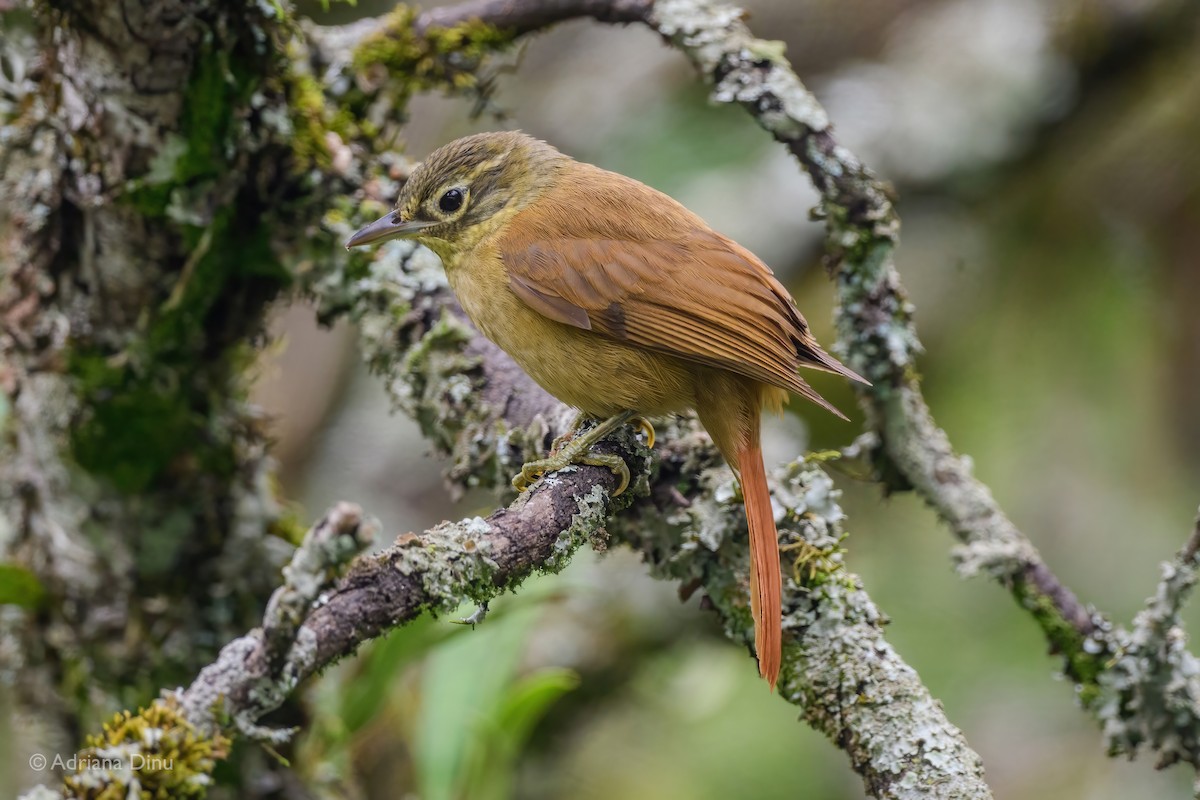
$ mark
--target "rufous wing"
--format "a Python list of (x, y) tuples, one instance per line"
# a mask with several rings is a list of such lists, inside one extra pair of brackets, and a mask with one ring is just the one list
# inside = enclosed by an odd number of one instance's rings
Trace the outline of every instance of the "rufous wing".
[[(643, 347), (733, 372), (798, 393), (841, 416), (797, 374), (800, 365), (864, 380), (819, 348), (786, 290), (765, 265), (745, 249), (714, 231), (672, 199), (628, 178), (578, 164), (584, 178), (573, 183), (570, 207), (563, 206), (563, 193), (554, 190), (512, 219), (496, 242), (514, 293), (529, 306), (550, 319)], [(638, 215), (641, 208), (653, 208), (653, 213)]]

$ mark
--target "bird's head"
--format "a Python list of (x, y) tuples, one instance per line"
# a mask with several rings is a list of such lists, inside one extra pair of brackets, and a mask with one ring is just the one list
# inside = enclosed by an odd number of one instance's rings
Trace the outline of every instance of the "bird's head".
[(400, 237), (411, 238), (435, 251), (443, 260), (471, 247), (483, 236), (493, 231), (508, 215), (501, 212), (518, 210), (536, 197), (553, 178), (559, 164), (567, 159), (550, 145), (520, 132), (490, 132), (460, 138), (434, 151), (412, 173), (400, 194), (394, 211), (357, 231), (346, 243), (347, 249)]

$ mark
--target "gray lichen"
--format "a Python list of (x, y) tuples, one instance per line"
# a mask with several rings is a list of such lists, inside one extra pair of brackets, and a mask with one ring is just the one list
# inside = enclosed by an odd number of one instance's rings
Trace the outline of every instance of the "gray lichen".
[(344, 565), (371, 544), (377, 524), (363, 520), (362, 510), (353, 504), (343, 502), (336, 505), (309, 531), (283, 570), (284, 582), (272, 595), (267, 605), (263, 625), (267, 659), (278, 663), (296, 642), (297, 632), (322, 591), (334, 583)]
[[(215, 655), (215, 645), (252, 625), (251, 612), (267, 595), (289, 547), (273, 535), (282, 516), (272, 480), (263, 422), (245, 401), (246, 341), (260, 331), (267, 301), (289, 281), (267, 241), (265, 209), (281, 188), (287, 131), (260, 121), (256, 114), (288, 108), (271, 80), (285, 64), (273, 46), (283, 22), (254, 7), (185, 7), (164, 16), (139, 7), (85, 2), (65, 5), (25, 3), (0, 15), (0, 387), (0, 518), (0, 560), (20, 565), (35, 576), (48, 598), (42, 613), (5, 613), (0, 621), (0, 671), (19, 708), (43, 721), (46, 741), (26, 736), (21, 747), (69, 752), (73, 730), (92, 728), (126, 703), (149, 702), (160, 685), (183, 681)], [(193, 580), (177, 581), (177, 565), (188, 564)]]
[(741, 22), (744, 12), (735, 6), (694, 0), (658, 0), (653, 6), (651, 24), (690, 58), (713, 85), (712, 96), (716, 102), (736, 102), (744, 105), (762, 125), (784, 136), (798, 136), (805, 131), (822, 131), (830, 126), (825, 110), (789, 70), (781, 42), (768, 42), (755, 38)]
[(1162, 577), (1154, 595), (1147, 599), (1145, 608), (1135, 616), (1130, 629), (1109, 626), (1096, 646), (1112, 654), (1097, 678), (1098, 691), (1091, 703), (1103, 726), (1110, 753), (1134, 756), (1143, 745), (1157, 752), (1159, 768), (1181, 761), (1200, 767), (1200, 685), (1200, 661), (1187, 649), (1188, 639), (1180, 613), (1197, 580), (1197, 545), (1200, 541), (1200, 521), (1189, 542), (1173, 561), (1162, 563)]

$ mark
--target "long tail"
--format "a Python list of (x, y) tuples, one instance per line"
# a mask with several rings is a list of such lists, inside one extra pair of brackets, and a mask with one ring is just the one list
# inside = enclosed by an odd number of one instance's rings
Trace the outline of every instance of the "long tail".
[(696, 384), (697, 410), (701, 421), (726, 459), (740, 478), (748, 523), (751, 569), (751, 608), (755, 630), (755, 646), (761, 674), (773, 690), (778, 680), (782, 656), (781, 604), (782, 583), (777, 534), (760, 443), (760, 425), (763, 406), (777, 411), (788, 397), (785, 391), (721, 371), (700, 373)]
[(760, 674), (774, 691), (779, 675), (782, 655), (781, 604), (781, 588), (782, 582), (777, 533), (766, 476), (758, 429), (756, 424), (749, 439), (738, 452), (737, 459), (740, 466), (741, 480), (749, 531), (749, 540), (751, 559), (751, 607), (755, 630), (755, 647), (758, 657)]

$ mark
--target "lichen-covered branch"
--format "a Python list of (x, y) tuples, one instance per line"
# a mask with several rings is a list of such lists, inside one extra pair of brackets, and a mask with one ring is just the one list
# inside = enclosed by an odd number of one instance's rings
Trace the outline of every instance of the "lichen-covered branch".
[(1182, 760), (1197, 766), (1196, 753), (1200, 751), (1200, 729), (1194, 723), (1200, 703), (1200, 662), (1187, 648), (1187, 635), (1180, 615), (1184, 604), (1196, 584), (1200, 565), (1200, 517), (1199, 513), (1190, 536), (1172, 561), (1163, 563), (1161, 579), (1155, 594), (1146, 601), (1146, 607), (1134, 618), (1131, 630), (1116, 628), (1106, 632), (1117, 649), (1099, 677), (1101, 716), (1113, 752), (1134, 753), (1143, 743), (1159, 754), (1157, 767), (1162, 768)]
[[(222, 660), (217, 661), (185, 692), (169, 691), (136, 715), (124, 710), (104, 726), (103, 734), (91, 736), (76, 760), (78, 769), (64, 777), (62, 788), (37, 787), (23, 795), (23, 800), (63, 800), (67, 798), (160, 797), (176, 800), (199, 800), (207, 795), (216, 763), (228, 756), (233, 732), (268, 740), (286, 739), (288, 732), (271, 731), (255, 724), (260, 714), (226, 703), (222, 691), (230, 687), (220, 683)], [(278, 707), (298, 683), (296, 662), (302, 662), (311, 639), (299, 630), (320, 594), (334, 583), (347, 563), (370, 543), (374, 529), (357, 506), (342, 502), (329, 511), (306, 535), (284, 570), (284, 583), (273, 593), (261, 628), (223, 648), (220, 660), (232, 652), (244, 652), (243, 643), (253, 641), (263, 666), (262, 675), (249, 676), (244, 669), (236, 672), (243, 681), (252, 681), (247, 692), (264, 706)]]
[[(490, 516), (442, 524), (420, 535), (404, 533), (386, 550), (358, 559), (336, 586), (324, 592), (319, 603), (309, 609), (280, 668), (272, 668), (260, 630), (226, 645), (217, 661), (202, 672), (179, 700), (195, 724), (207, 730), (219, 730), (219, 720), (231, 715), (245, 728), (278, 705), (303, 678), (355, 650), (359, 645), (428, 611), (447, 612), (467, 601), (485, 602), (518, 584), (535, 570), (556, 571), (566, 565), (574, 551), (591, 537), (603, 538), (605, 522), (614, 509), (629, 502), (625, 497), (615, 503), (610, 494), (616, 483), (610, 472), (596, 468), (583, 468), (542, 484)], [(644, 470), (648, 460), (629, 437), (617, 446)]]
[(284, 584), (272, 594), (263, 619), (263, 634), (265, 657), (271, 670), (276, 672), (297, 637), (298, 629), (323, 590), (331, 584), (337, 570), (371, 544), (375, 526), (364, 524), (360, 508), (352, 504), (342, 503), (336, 506), (315, 526), (310, 530), (283, 572)]
[[(920, 390), (916, 358), (921, 350), (908, 302), (893, 261), (900, 223), (884, 187), (849, 151), (837, 143), (821, 105), (793, 73), (776, 44), (756, 39), (742, 23), (738, 9), (702, 0), (658, 0), (644, 21), (687, 54), (711, 86), (716, 101), (737, 102), (799, 159), (823, 198), (817, 213), (827, 221), (828, 267), (838, 286), (840, 346), (852, 367), (872, 381), (872, 387), (859, 387), (872, 431), (858, 445), (878, 463), (880, 479), (918, 490), (961, 540), (956, 556), (962, 574), (987, 573), (1007, 588), (1042, 628), (1053, 650), (1065, 655), (1065, 673), (1079, 685), (1081, 701), (1102, 721), (1111, 751), (1132, 754), (1144, 742), (1159, 752), (1162, 762), (1185, 761), (1200, 767), (1200, 685), (1175, 617), (1148, 610), (1135, 624), (1135, 634), (1127, 635), (1081, 604), (1041, 559), (1034, 546), (1003, 513), (986, 486), (971, 475), (969, 462), (954, 452), (944, 432), (936, 425)], [(1163, 636), (1145, 636), (1147, 628), (1165, 622), (1173, 640), (1169, 652), (1159, 645)], [(1120, 664), (1131, 657), (1149, 670)], [(1130, 690), (1131, 674), (1137, 675), (1137, 690)]]
[[(270, 302), (294, 284), (309, 264), (344, 261), (340, 243), (322, 232), (319, 221), (332, 208), (346, 207), (353, 187), (369, 185), (388, 160), (374, 156), (394, 147), (407, 95), (438, 87), (470, 92), (484, 54), (507, 37), (481, 24), (365, 42), (362, 57), (347, 51), (341, 67), (329, 64), (284, 3), (223, 4), (200, 0), (105, 4), (19, 1), (0, 10), (0, 330), (0, 561), (32, 587), (29, 604), (0, 607), (0, 675), (20, 717), (39, 721), (18, 744), (17, 763), (37, 752), (70, 752), (79, 729), (93, 729), (128, 702), (149, 702), (163, 685), (177, 685), (214, 657), (218, 646), (253, 625), (301, 528), (278, 500), (267, 450), (268, 424), (246, 401), (248, 371)], [(364, 61), (383, 53), (407, 80), (372, 80)]]
[(583, 17), (590, 17), (600, 22), (611, 23), (644, 22), (652, 7), (652, 0), (543, 0), (539, 2), (514, 2), (510, 0), (476, 0), (432, 9), (418, 16), (415, 27), (418, 32), (436, 28), (450, 28), (471, 20), (479, 20), (516, 34), (522, 34), (540, 30), (562, 21)]
[[(840, 523), (843, 517), (831, 479), (818, 467), (800, 461), (774, 471), (771, 496), (779, 509), (785, 562), (784, 623), (785, 633), (781, 696), (800, 707), (805, 721), (840, 746), (863, 778), (868, 795), (882, 798), (919, 797), (990, 797), (980, 761), (917, 675), (882, 637), (885, 618), (868, 597), (857, 577), (843, 568)], [(661, 518), (646, 514), (616, 520), (611, 530), (647, 555), (657, 575), (702, 587), (725, 622), (727, 635), (750, 644), (753, 628), (746, 605), (746, 555), (740, 531), (729, 526), (730, 506), (736, 503), (731, 477), (725, 468), (697, 469), (694, 452), (712, 454), (693, 434), (673, 437), (662, 453), (664, 467), (691, 488), (682, 504), (672, 494), (659, 495)]]
[[(574, 415), (530, 379), (494, 345), (476, 334), (451, 294), (437, 256), (408, 242), (398, 241), (381, 246), (373, 254), (340, 270), (331, 268), (316, 276), (309, 287), (322, 317), (344, 313), (358, 325), (364, 360), (382, 378), (395, 406), (419, 422), (425, 435), (453, 459), (446, 476), (448, 486), (455, 494), (473, 486), (504, 487), (523, 462), (545, 451), (554, 437), (566, 432)], [(325, 221), (335, 235), (344, 238), (351, 230), (351, 224), (333, 213)]]

